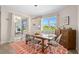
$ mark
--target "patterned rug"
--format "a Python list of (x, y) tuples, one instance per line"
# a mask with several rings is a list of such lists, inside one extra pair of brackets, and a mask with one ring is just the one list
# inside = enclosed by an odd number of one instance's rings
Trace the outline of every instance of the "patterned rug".
[[(25, 41), (18, 41), (16, 42), (10, 44), (10, 45), (13, 50), (16, 51), (17, 54), (43, 54), (42, 52), (41, 45), (37, 44), (33, 44), (30, 42), (27, 43), (27, 45)], [(68, 53), (68, 50), (64, 48), (64, 47), (59, 44), (59, 45), (55, 47), (56, 46), (49, 46), (51, 47), (44, 50), (44, 54), (66, 54)], [(50, 50), (50, 48), (51, 48), (51, 49)]]

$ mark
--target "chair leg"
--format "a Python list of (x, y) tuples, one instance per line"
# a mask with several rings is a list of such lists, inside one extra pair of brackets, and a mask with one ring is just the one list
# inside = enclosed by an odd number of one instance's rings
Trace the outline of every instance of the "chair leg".
[(27, 39), (26, 41), (26, 45), (28, 43)]

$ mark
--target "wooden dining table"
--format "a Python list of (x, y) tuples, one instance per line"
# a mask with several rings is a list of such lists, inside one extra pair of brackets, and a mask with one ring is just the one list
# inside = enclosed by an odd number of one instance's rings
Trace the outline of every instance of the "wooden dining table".
[(48, 40), (52, 40), (57, 36), (54, 34), (50, 35), (44, 34), (36, 35), (28, 34), (34, 37), (35, 38), (41, 39), (42, 45), (41, 43), (42, 49), (42, 53), (44, 53), (45, 47), (44, 49), (45, 46), (44, 41), (46, 40), (50, 41)]

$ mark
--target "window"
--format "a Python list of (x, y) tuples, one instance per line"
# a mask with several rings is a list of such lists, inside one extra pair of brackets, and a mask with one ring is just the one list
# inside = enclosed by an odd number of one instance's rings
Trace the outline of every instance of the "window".
[[(17, 37), (17, 36), (20, 36), (20, 37), (28, 31), (28, 22), (26, 17), (20, 17), (20, 16), (16, 16), (16, 15), (14, 16), (14, 22), (15, 22), (15, 36)], [(21, 36), (20, 36), (21, 35)]]
[(54, 16), (47, 18), (43, 18), (42, 22), (41, 20), (42, 24), (41, 23), (43, 30), (44, 31), (55, 31), (57, 22), (57, 17), (55, 16)]

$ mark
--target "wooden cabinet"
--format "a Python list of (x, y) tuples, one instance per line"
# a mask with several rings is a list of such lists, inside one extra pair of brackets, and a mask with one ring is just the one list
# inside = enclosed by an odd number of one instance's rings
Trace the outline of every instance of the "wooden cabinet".
[(76, 30), (68, 29), (61, 29), (62, 37), (60, 41), (61, 46), (62, 45), (69, 50), (74, 49), (76, 49)]

